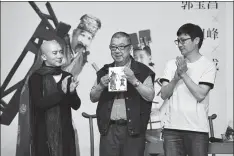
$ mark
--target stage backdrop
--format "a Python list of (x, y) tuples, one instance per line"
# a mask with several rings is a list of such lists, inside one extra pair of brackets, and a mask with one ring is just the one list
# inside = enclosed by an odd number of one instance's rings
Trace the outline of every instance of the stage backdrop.
[[(233, 118), (233, 44), (233, 2), (149, 2), (54, 2), (50, 2), (58, 19), (72, 26), (71, 33), (72, 29), (76, 28), (81, 16), (85, 14), (91, 14), (101, 19), (102, 27), (94, 39), (90, 49), (91, 53), (88, 58), (88, 62), (85, 66), (79, 78), (80, 84), (77, 91), (82, 101), (81, 107), (77, 112), (73, 111), (73, 119), (79, 136), (81, 156), (90, 156), (89, 127), (88, 120), (83, 118), (80, 113), (85, 112), (94, 114), (96, 109), (96, 103), (91, 103), (89, 97), (89, 93), (96, 78), (95, 71), (91, 65), (94, 61), (100, 69), (106, 63), (113, 62), (108, 48), (112, 34), (118, 31), (124, 31), (130, 33), (138, 32), (139, 30), (150, 29), (152, 41), (150, 45), (152, 49), (153, 61), (155, 63), (156, 75), (158, 77), (162, 76), (166, 61), (180, 55), (180, 53), (173, 41), (177, 38), (176, 33), (179, 27), (184, 24), (189, 22), (200, 25), (204, 32), (205, 39), (201, 49), (201, 53), (206, 56), (217, 64), (217, 74), (215, 86), (211, 92), (210, 101), (210, 108), (209, 115), (216, 113), (218, 116), (214, 123), (215, 136), (220, 138), (220, 134), (224, 132), (229, 120)], [(27, 2), (1, 2), (1, 83), (2, 83), (36, 28), (40, 21), (39, 17)], [(1, 156), (15, 156), (18, 119), (17, 115), (10, 126), (1, 126)], [(32, 53), (28, 53), (9, 85), (14, 84), (24, 77), (33, 62), (34, 56)], [(99, 134), (95, 119), (94, 123), (95, 139), (95, 156), (98, 156), (99, 140)], [(46, 7), (44, 2), (35, 2), (43, 12), (47, 11)], [(11, 95), (3, 99), (8, 102)]]

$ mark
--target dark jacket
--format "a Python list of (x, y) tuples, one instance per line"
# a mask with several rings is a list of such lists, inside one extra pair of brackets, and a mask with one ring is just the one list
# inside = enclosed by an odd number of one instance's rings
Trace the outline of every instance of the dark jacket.
[(81, 102), (79, 98), (76, 93), (72, 94), (64, 94), (61, 89), (61, 84), (63, 79), (70, 74), (66, 72), (62, 72), (62, 76), (61, 80), (57, 84), (59, 91), (47, 96), (43, 97), (43, 76), (35, 73), (30, 77), (29, 82), (30, 99), (31, 119), (32, 134), (33, 148), (33, 156), (50, 156), (50, 153), (47, 142), (47, 138), (46, 125), (45, 114), (48, 109), (59, 105), (60, 109), (61, 124), (62, 132), (63, 156), (76, 156), (75, 138), (74, 131), (72, 126), (72, 122), (71, 109), (72, 108), (76, 110), (80, 107)]
[[(151, 110), (152, 102), (149, 102), (143, 99), (133, 85), (128, 82), (127, 83), (127, 90), (124, 94), (126, 107), (126, 111), (128, 124), (128, 131), (130, 135), (133, 135), (144, 134), (147, 128), (147, 126), (149, 119)], [(116, 93), (114, 92), (108, 92), (108, 88), (106, 88), (101, 94), (98, 104), (96, 112), (97, 116), (97, 120), (99, 131), (101, 135), (106, 135), (109, 127), (110, 117), (113, 104)], [(136, 61), (133, 58), (131, 62), (131, 67), (130, 67), (134, 73), (135, 77), (141, 82), (143, 83), (145, 79), (149, 76), (151, 76), (153, 81), (155, 76), (155, 75), (153, 71), (145, 65)], [(104, 65), (104, 67), (100, 69), (97, 73), (97, 83), (99, 83), (101, 78), (102, 77), (108, 73), (109, 66), (110, 67), (114, 67), (114, 61), (113, 63)]]

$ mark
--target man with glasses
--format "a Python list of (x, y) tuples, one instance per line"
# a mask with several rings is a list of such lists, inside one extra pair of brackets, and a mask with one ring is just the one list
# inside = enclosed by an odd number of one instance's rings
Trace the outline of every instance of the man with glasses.
[[(153, 99), (155, 94), (154, 89), (153, 82), (155, 75), (153, 71), (145, 65), (133, 59), (130, 54), (132, 52), (133, 48), (131, 44), (130, 37), (126, 32), (117, 32), (112, 36), (110, 46), (109, 46), (114, 63), (104, 65), (97, 73), (97, 79), (90, 93), (90, 98), (92, 102), (98, 102), (97, 110), (96, 112), (99, 131), (101, 135), (100, 142), (100, 156), (144, 156), (145, 140), (145, 134), (150, 115), (151, 108)], [(108, 84), (110, 80), (108, 73), (109, 67), (124, 67), (124, 71), (127, 81), (127, 91), (123, 92), (108, 92)]]
[(216, 68), (212, 61), (208, 60), (207, 58), (200, 54), (199, 49), (201, 48), (203, 41), (203, 30), (197, 25), (189, 23), (180, 27), (177, 33), (178, 38), (175, 42), (181, 52), (182, 56), (178, 57), (175, 59), (171, 60), (167, 63), (164, 75), (161, 80), (162, 84), (161, 92), (161, 96), (168, 104), (167, 120), (166, 120), (163, 133), (164, 137), (164, 152), (166, 156), (208, 156), (208, 147), (209, 139), (208, 135), (209, 129), (208, 116), (209, 96), (209, 92), (214, 86), (216, 72)]

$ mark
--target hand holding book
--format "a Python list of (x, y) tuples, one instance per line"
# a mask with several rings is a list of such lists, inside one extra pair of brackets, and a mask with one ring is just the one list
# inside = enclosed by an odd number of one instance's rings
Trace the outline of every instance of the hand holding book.
[(134, 84), (137, 80), (135, 76), (133, 71), (128, 67), (124, 67), (124, 74), (126, 79), (132, 84)]
[(100, 81), (100, 85), (103, 89), (107, 87), (110, 81), (108, 73), (107, 75), (103, 76)]

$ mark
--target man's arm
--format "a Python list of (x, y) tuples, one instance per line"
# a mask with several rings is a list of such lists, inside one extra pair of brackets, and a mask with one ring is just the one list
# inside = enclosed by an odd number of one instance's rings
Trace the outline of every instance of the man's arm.
[(180, 79), (180, 77), (178, 75), (177, 71), (176, 71), (173, 79), (169, 82), (169, 80), (167, 81), (164, 80), (162, 83), (161, 94), (161, 98), (164, 100), (168, 99), (172, 96), (174, 89), (176, 85)]
[(67, 98), (67, 102), (70, 104), (71, 108), (75, 109), (73, 110), (78, 110), (80, 108), (81, 102), (80, 98), (79, 97), (76, 92), (72, 92), (74, 93), (69, 93), (66, 98)]
[[(177, 72), (173, 72), (175, 71), (174, 68), (175, 62), (171, 60), (167, 62), (164, 70), (164, 73), (161, 79), (160, 80), (161, 84), (162, 83), (161, 91), (160, 89), (161, 94), (161, 98), (164, 100), (168, 99), (172, 96), (174, 89), (176, 85), (180, 79), (180, 77), (179, 77)], [(174, 75), (174, 76), (172, 75), (173, 73)]]
[(195, 84), (191, 78), (186, 74), (188, 73), (183, 73), (185, 74), (181, 75), (182, 78), (187, 87), (192, 94), (197, 100), (199, 102), (203, 101), (207, 95), (211, 88), (210, 86), (203, 84), (198, 84), (200, 85)]
[(58, 92), (53, 93), (50, 95), (43, 97), (42, 92), (43, 92), (42, 81), (41, 77), (38, 75), (32, 75), (29, 80), (30, 98), (31, 98), (32, 104), (41, 109), (48, 109), (53, 107), (59, 104), (59, 103), (65, 96), (65, 95), (61, 89), (58, 90)]
[(99, 101), (99, 99), (101, 95), (101, 94), (104, 89), (100, 84), (101, 83), (97, 84), (97, 81), (95, 81), (95, 83), (91, 90), (90, 95), (90, 100), (94, 103), (98, 101)]
[[(142, 83), (140, 82), (138, 86), (137, 85), (136, 89), (143, 98), (147, 101), (153, 101), (155, 94), (155, 92), (153, 82), (151, 76), (148, 76), (144, 82)], [(137, 81), (139, 80), (134, 80)]]
[[(151, 76), (148, 76), (143, 83), (143, 84), (138, 80), (137, 79), (134, 74), (134, 73), (129, 67), (125, 67), (124, 70), (124, 72), (125, 76), (129, 83), (131, 83), (134, 87), (137, 82), (140, 83), (135, 87), (136, 89), (143, 98), (148, 101), (153, 101), (155, 93), (153, 84), (153, 80), (152, 80)], [(147, 84), (149, 85), (146, 85)]]
[(186, 60), (180, 57), (178, 57), (176, 62), (177, 66), (177, 70), (178, 74), (182, 79), (186, 85), (189, 90), (192, 94), (197, 100), (199, 102), (203, 101), (207, 95), (210, 90), (211, 89), (213, 88), (213, 84), (215, 79), (216, 73), (216, 69), (214, 65), (209, 66), (203, 74), (200, 79), (200, 82), (204, 83), (202, 84), (198, 84), (194, 83), (192, 79), (188, 76), (187, 71), (188, 70)]
[(161, 98), (164, 100), (168, 99), (172, 96), (174, 89), (176, 85), (179, 80), (177, 79), (173, 79), (169, 82), (165, 81), (162, 82), (161, 94)]
[(101, 78), (99, 85), (98, 83), (97, 85), (97, 80), (96, 80), (94, 85), (91, 90), (90, 95), (90, 100), (94, 103), (98, 101), (99, 101), (99, 99), (103, 90), (107, 87), (109, 82), (109, 78), (108, 74), (104, 76)]

